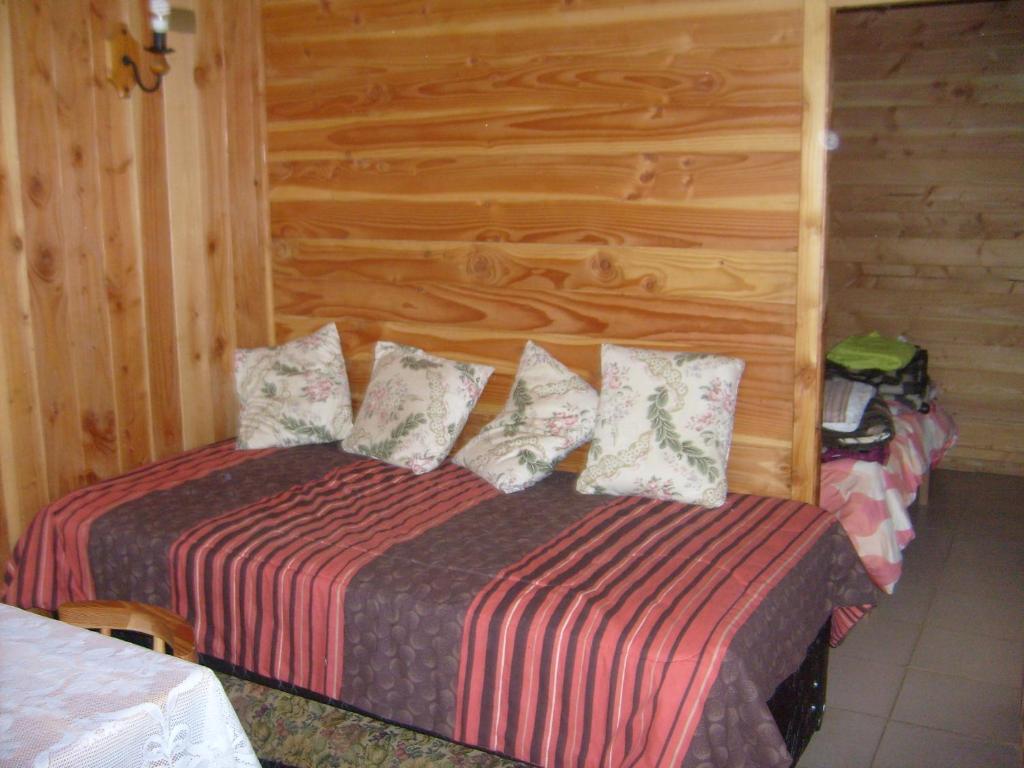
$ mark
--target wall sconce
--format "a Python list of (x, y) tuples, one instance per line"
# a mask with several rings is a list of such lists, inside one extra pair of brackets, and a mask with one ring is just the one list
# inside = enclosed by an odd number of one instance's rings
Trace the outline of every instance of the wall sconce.
[(132, 37), (126, 25), (122, 24), (107, 42), (110, 71), (109, 79), (122, 97), (127, 97), (134, 85), (138, 85), (141, 90), (148, 93), (154, 92), (159, 89), (163, 76), (170, 70), (165, 54), (172, 53), (172, 49), (167, 48), (166, 39), (169, 24), (168, 19), (171, 11), (169, 0), (149, 0), (153, 38), (152, 45), (145, 49), (150, 55), (148, 69), (155, 79), (148, 85), (140, 73), (140, 66), (142, 59), (140, 44)]

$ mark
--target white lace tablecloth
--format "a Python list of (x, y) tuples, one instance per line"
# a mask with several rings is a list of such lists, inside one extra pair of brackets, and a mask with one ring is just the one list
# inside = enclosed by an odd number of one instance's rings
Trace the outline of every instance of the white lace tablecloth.
[(82, 768), (114, 767), (216, 768), (232, 766), (260, 766), (217, 677), (205, 667), (0, 604), (0, 766), (21, 768), (51, 766)]

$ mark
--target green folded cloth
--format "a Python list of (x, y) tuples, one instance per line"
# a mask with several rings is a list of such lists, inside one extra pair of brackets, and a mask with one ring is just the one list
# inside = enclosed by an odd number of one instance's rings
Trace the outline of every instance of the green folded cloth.
[(868, 370), (895, 371), (903, 368), (910, 362), (917, 350), (915, 345), (898, 339), (885, 337), (875, 331), (868, 334), (848, 337), (834, 346), (826, 356), (829, 361), (855, 371)]

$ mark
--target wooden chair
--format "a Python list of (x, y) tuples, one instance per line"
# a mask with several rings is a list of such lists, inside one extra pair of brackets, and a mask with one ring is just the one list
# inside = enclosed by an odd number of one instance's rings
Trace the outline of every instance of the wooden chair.
[(109, 636), (112, 630), (128, 630), (152, 637), (153, 650), (162, 653), (166, 652), (166, 646), (170, 645), (174, 656), (193, 662), (198, 661), (192, 627), (181, 616), (157, 606), (135, 602), (115, 600), (96, 600), (92, 601), (67, 602), (60, 605), (57, 612), (59, 620), (87, 629), (97, 629), (103, 634)]

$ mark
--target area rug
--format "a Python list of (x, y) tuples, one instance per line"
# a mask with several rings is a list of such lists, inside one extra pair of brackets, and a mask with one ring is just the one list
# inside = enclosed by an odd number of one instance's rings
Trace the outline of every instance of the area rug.
[(218, 672), (219, 677), (257, 754), (265, 766), (287, 766), (293, 768), (363, 767), (396, 768), (424, 768), (450, 765), (454, 768), (525, 768), (525, 764), (466, 747), (387, 723)]

